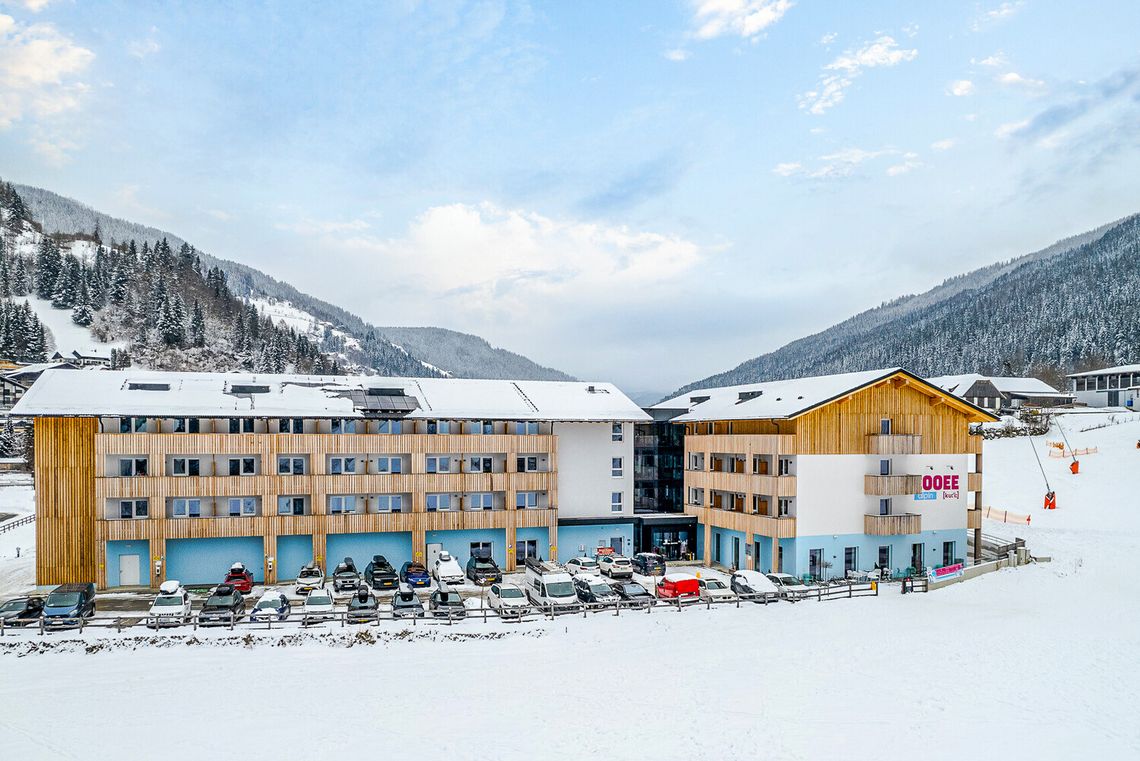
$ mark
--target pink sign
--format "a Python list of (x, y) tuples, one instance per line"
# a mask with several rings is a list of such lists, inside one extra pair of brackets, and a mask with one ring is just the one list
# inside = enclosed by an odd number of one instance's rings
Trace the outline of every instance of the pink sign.
[(948, 475), (942, 475), (924, 475), (922, 478), (922, 487), (923, 491), (959, 490), (959, 486), (960, 476), (956, 474)]
[(961, 574), (964, 570), (964, 565), (961, 563), (954, 564), (933, 569), (933, 576), (936, 580), (953, 577)]

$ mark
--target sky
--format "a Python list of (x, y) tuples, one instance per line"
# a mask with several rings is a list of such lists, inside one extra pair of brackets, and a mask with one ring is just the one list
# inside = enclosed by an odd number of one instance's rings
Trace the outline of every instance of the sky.
[(1013, 1), (944, 3), (753, 0), (522, 2), (257, 3), (0, 0), (0, 177), (69, 195), (107, 213), (174, 232), (212, 255), (247, 263), (380, 325), (433, 325), (468, 332), (579, 377), (617, 382), (631, 391), (665, 391), (729, 367), (903, 294), (923, 291), (951, 276), (1032, 250), (1140, 210), (1136, 179), (1140, 171), (1140, 3)]

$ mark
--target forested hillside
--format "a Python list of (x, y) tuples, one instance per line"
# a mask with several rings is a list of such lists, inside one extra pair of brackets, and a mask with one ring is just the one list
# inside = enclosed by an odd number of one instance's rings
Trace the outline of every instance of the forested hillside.
[(689, 384), (675, 393), (705, 386), (722, 386), (782, 378), (900, 366), (927, 376), (968, 372), (1041, 377), (1056, 384), (1067, 371), (1140, 361), (1140, 214), (1060, 242), (1041, 251), (953, 278), (923, 294), (905, 297), (860, 314), (826, 330), (740, 364), (733, 369)]

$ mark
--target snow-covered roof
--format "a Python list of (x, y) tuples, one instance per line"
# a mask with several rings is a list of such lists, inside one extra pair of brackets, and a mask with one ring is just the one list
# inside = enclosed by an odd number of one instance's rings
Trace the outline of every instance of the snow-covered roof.
[(1097, 370), (1071, 374), (1067, 376), (1072, 378), (1086, 376), (1122, 374), (1140, 373), (1140, 364), (1125, 365)]
[(77, 369), (73, 363), (66, 361), (58, 361), (56, 362), (48, 362), (29, 364), (4, 372), (4, 377), (19, 379), (21, 377), (39, 374), (47, 370), (60, 368), (67, 369)]
[(202, 373), (129, 370), (94, 373), (48, 370), (36, 381), (12, 411), (15, 416), (81, 416), (114, 415), (149, 417), (366, 417), (365, 409), (411, 418), (535, 420), (554, 421), (646, 421), (651, 418), (613, 384), (605, 383), (428, 378), (396, 378), (377, 376), (314, 376), (243, 373)]
[(1039, 379), (1030, 377), (985, 376), (978, 374), (965, 374), (927, 378), (929, 382), (961, 397), (978, 381), (989, 381), (1000, 392), (1004, 394), (1014, 394), (1026, 396), (1068, 396)]
[[(672, 419), (675, 423), (709, 421), (762, 419), (790, 419), (844, 395), (901, 373), (913, 380), (927, 383), (922, 379), (901, 368), (888, 368), (869, 371), (774, 381), (715, 388), (696, 389), (655, 405), (651, 409), (689, 409), (687, 413)], [(990, 420), (990, 415), (963, 400), (959, 400)], [(938, 391), (944, 391), (938, 387), (932, 387)]]

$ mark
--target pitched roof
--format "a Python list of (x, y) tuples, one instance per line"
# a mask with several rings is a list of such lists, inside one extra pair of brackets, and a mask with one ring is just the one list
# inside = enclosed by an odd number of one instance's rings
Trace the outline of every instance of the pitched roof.
[[(877, 370), (774, 381), (715, 388), (696, 389), (655, 405), (650, 409), (689, 409), (687, 413), (674, 418), (672, 422), (689, 422), (723, 420), (767, 419), (790, 419), (859, 389), (900, 374), (928, 387), (932, 394), (950, 395), (944, 390), (901, 368), (888, 368)], [(991, 414), (957, 397), (952, 397), (957, 404), (966, 406), (985, 420), (994, 419)]]
[(1132, 373), (1140, 373), (1140, 364), (1125, 365), (1097, 370), (1071, 374), (1066, 377), (1072, 378), (1086, 376)]
[(957, 375), (933, 377), (926, 380), (961, 397), (977, 382), (984, 380), (993, 384), (996, 389), (1004, 394), (1014, 394), (1030, 396), (1069, 396), (1066, 393), (1059, 391), (1039, 379), (1028, 377), (985, 376), (978, 374)]
[(191, 416), (200, 417), (357, 417), (391, 415), (413, 418), (599, 421), (646, 421), (651, 418), (613, 384), (604, 383), (428, 378), (395, 378), (379, 376), (316, 376), (239, 373), (197, 373), (130, 370), (89, 373), (49, 370), (41, 376), (11, 412), (18, 416), (84, 416), (111, 415), (165, 417)]

